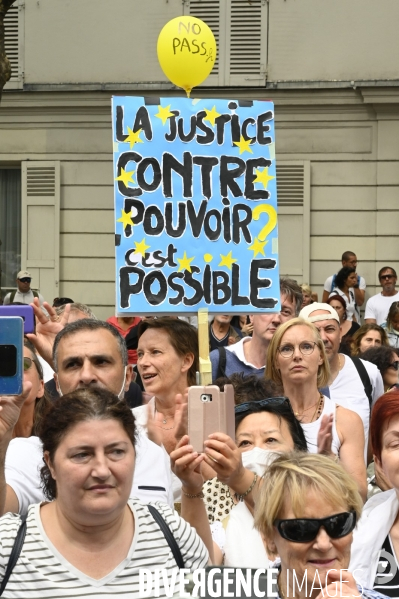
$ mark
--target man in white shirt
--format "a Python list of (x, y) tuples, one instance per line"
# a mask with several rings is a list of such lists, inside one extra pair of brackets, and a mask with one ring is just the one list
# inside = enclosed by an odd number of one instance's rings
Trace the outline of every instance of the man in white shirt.
[(395, 270), (392, 267), (386, 266), (380, 269), (378, 276), (382, 288), (381, 292), (371, 297), (367, 302), (365, 312), (365, 323), (375, 323), (380, 325), (386, 321), (388, 313), (392, 303), (395, 301), (399, 301), (399, 291), (396, 290), (397, 275)]
[(16, 284), (17, 282), (17, 291), (13, 291), (7, 294), (4, 299), (3, 304), (6, 305), (16, 303), (28, 304), (32, 303), (35, 297), (39, 298), (40, 304), (41, 306), (44, 300), (40, 293), (31, 290), (30, 286), (32, 278), (31, 274), (27, 271), (20, 271), (17, 275)]
[[(358, 275), (358, 280), (357, 285), (355, 285), (353, 289), (357, 306), (362, 306), (364, 302), (365, 298), (366, 283), (364, 278)], [(350, 251), (347, 251), (342, 254), (341, 262), (342, 260), (342, 267), (350, 267), (356, 269), (358, 264), (358, 260), (356, 254)], [(331, 276), (327, 278), (324, 284), (324, 288), (323, 292), (322, 301), (323, 303), (327, 302), (331, 292), (333, 291), (334, 286), (335, 275), (331, 275)]]
[[(329, 394), (330, 398), (340, 405), (358, 413), (362, 420), (365, 432), (365, 459), (367, 459), (368, 436), (371, 406), (384, 392), (382, 377), (377, 367), (373, 364), (364, 360), (355, 361), (350, 357), (339, 353), (339, 349), (341, 338), (339, 317), (337, 313), (329, 304), (319, 303), (314, 303), (301, 310), (299, 316), (314, 324), (319, 331), (325, 347), (330, 366), (331, 372), (328, 389), (323, 390), (325, 394)], [(366, 384), (362, 380), (362, 374)], [(370, 399), (367, 394), (370, 393)]]
[[(105, 322), (86, 319), (74, 322), (66, 326), (56, 337), (53, 349), (53, 359), (57, 388), (60, 395), (66, 394), (78, 388), (91, 387), (99, 387), (106, 388), (122, 398), (131, 381), (132, 370), (127, 361), (127, 349), (123, 339), (115, 328)], [(16, 438), (10, 442), (13, 428), (18, 419), (24, 397), (1, 397), (0, 428), (0, 516), (8, 511), (25, 513), (29, 504), (43, 501), (44, 497), (40, 483), (39, 470), (43, 464), (40, 438), (36, 437)], [(159, 500), (172, 505), (170, 463), (165, 459), (163, 450), (139, 432), (136, 448), (136, 463), (132, 491), (132, 495), (146, 502)]]
[[(252, 337), (245, 337), (236, 343), (225, 348), (224, 354), (217, 349), (209, 353), (212, 366), (212, 380), (214, 381), (221, 376), (230, 376), (234, 373), (253, 374), (264, 377), (267, 350), (274, 333), (279, 325), (297, 316), (302, 304), (302, 291), (296, 281), (286, 278), (280, 278), (281, 313), (255, 314), (250, 316), (253, 324), (253, 332)], [(222, 354), (226, 357), (225, 364), (222, 364)]]

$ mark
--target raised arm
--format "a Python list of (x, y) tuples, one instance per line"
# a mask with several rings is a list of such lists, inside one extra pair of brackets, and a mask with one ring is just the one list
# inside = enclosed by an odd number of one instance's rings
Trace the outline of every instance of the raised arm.
[(25, 382), (23, 385), (23, 393), (18, 396), (1, 396), (0, 399), (0, 516), (9, 511), (18, 512), (19, 507), (17, 496), (11, 487), (6, 484), (5, 475), (5, 459), (8, 446), (12, 438), (13, 430), (15, 425), (18, 421), (23, 404), (29, 394), (32, 386), (32, 382)]
[(70, 310), (70, 304), (67, 304), (62, 315), (58, 316), (54, 308), (45, 301), (43, 307), (48, 311), (48, 316), (42, 311), (38, 297), (33, 299), (35, 300), (30, 304), (34, 310), (36, 322), (36, 329), (35, 333), (26, 335), (35, 347), (37, 351), (48, 364), (54, 369), (52, 354), (53, 347), (55, 338), (59, 331), (63, 329), (68, 322)]
[(204, 458), (204, 454), (199, 454), (193, 451), (193, 447), (189, 445), (189, 437), (185, 434), (178, 443), (175, 450), (170, 453), (171, 468), (174, 473), (182, 482), (181, 501), (181, 517), (193, 527), (194, 527), (208, 550), (211, 563), (214, 563), (214, 554), (213, 541), (209, 523), (203, 499), (202, 489), (204, 480), (201, 471), (201, 464)]
[(357, 482), (360, 495), (365, 502), (367, 498), (367, 480), (366, 467), (364, 457), (364, 448), (365, 440), (363, 423), (359, 415), (351, 410), (337, 406), (336, 415), (336, 421), (337, 431), (341, 442), (341, 446), (339, 455), (341, 464), (344, 468)]

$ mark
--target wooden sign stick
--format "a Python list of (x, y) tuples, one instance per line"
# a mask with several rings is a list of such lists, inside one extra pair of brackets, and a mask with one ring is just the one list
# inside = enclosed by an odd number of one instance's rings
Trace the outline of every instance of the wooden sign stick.
[(200, 385), (208, 385), (212, 384), (212, 371), (211, 362), (209, 356), (209, 331), (208, 308), (198, 310), (198, 330), (199, 352)]

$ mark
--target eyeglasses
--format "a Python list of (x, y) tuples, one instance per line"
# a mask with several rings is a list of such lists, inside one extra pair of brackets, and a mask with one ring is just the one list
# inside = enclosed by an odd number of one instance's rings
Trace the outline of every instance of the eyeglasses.
[(399, 370), (399, 361), (394, 361), (393, 363), (389, 364), (389, 368), (391, 368), (397, 371)]
[(309, 519), (305, 518), (285, 519), (279, 519), (275, 520), (274, 524), (282, 537), (287, 540), (298, 543), (307, 543), (315, 540), (321, 527), (324, 527), (330, 538), (337, 539), (341, 538), (352, 532), (356, 524), (356, 511), (351, 511), (338, 514), (322, 519)]
[(32, 359), (28, 357), (24, 357), (23, 366), (24, 367), (24, 371), (26, 371), (30, 369), (32, 365), (33, 361)]
[(380, 280), (387, 279), (391, 279), (395, 277), (393, 276), (395, 275), (391, 274), (380, 275)]
[(274, 397), (261, 400), (254, 401), (242, 403), (235, 406), (235, 415), (256, 410), (256, 408), (260, 407), (271, 406), (278, 406), (282, 405), (286, 403), (292, 411), (291, 405), (287, 397)]
[(27, 277), (19, 279), (19, 281), (25, 283), (29, 283), (31, 282), (31, 278), (25, 278)]
[(277, 348), (279, 352), (284, 358), (291, 358), (294, 353), (295, 347), (299, 347), (300, 352), (304, 355), (309, 355), (313, 353), (314, 349), (317, 344), (316, 342), (310, 342), (304, 341), (299, 344), (299, 346), (294, 346), (290, 344), (285, 344)]

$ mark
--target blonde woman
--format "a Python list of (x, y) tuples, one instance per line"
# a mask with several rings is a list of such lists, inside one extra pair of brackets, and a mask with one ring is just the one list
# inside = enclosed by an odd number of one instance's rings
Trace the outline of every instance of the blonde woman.
[(295, 318), (280, 326), (274, 335), (268, 350), (266, 368), (266, 377), (283, 386), (284, 393), (289, 399), (295, 415), (303, 428), (309, 451), (313, 453), (323, 453), (341, 461), (342, 465), (357, 482), (360, 493), (365, 501), (367, 492), (365, 463), (364, 458), (364, 433), (362, 421), (356, 413), (338, 405), (328, 397), (324, 396), (319, 390), (327, 385), (330, 374), (329, 365), (323, 342), (316, 327), (302, 318)]
[(255, 526), (261, 533), (268, 552), (279, 556), (281, 560), (277, 582), (277, 597), (311, 598), (331, 596), (338, 597), (362, 597), (366, 599), (380, 599), (383, 595), (358, 586), (348, 569), (354, 528), (360, 516), (362, 504), (355, 482), (341, 466), (324, 456), (299, 453), (281, 455), (268, 467), (255, 509)]

